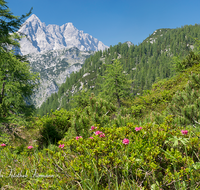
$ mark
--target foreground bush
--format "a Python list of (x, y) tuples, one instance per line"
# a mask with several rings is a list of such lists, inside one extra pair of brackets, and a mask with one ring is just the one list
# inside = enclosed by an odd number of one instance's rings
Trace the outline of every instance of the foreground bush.
[[(199, 189), (200, 179), (200, 163), (199, 158), (200, 148), (199, 141), (200, 133), (194, 132), (192, 128), (178, 128), (173, 125), (172, 116), (165, 118), (165, 122), (160, 125), (151, 123), (141, 126), (137, 126), (130, 123), (123, 127), (108, 127), (92, 126), (88, 131), (89, 137), (75, 136), (67, 141), (61, 140), (58, 145), (49, 145), (48, 148), (40, 151), (34, 146), (25, 147), (23, 152), (17, 154), (15, 149), (3, 143), (1, 147), (0, 166), (2, 169), (1, 175), (2, 175), (1, 187), (9, 189), (42, 189), (100, 189), (181, 189)], [(9, 177), (10, 173), (13, 168), (13, 176), (22, 175), (25, 177)]]
[[(178, 129), (168, 124), (172, 118), (168, 117), (165, 122), (159, 126), (158, 125), (148, 124), (143, 127), (135, 126), (131, 124), (125, 127), (115, 128), (99, 128), (91, 130), (91, 137), (86, 139), (81, 137), (77, 137), (67, 142), (60, 142), (63, 146), (62, 154), (59, 153), (55, 155), (56, 159), (62, 158), (62, 161), (59, 166), (67, 173), (75, 178), (85, 190), (89, 187), (114, 189), (117, 186), (126, 186), (126, 188), (143, 187), (146, 189), (150, 189), (155, 186), (155, 187), (163, 189), (174, 189), (182, 187), (188, 188), (190, 187), (197, 188), (200, 182), (199, 165), (198, 155), (200, 151), (200, 146), (198, 142), (199, 134), (186, 133), (187, 130)], [(65, 153), (66, 149), (69, 153), (70, 157)], [(73, 174), (69, 172), (71, 167)]]
[(61, 111), (52, 111), (50, 115), (48, 113), (47, 115), (40, 118), (32, 124), (34, 128), (39, 128), (39, 135), (37, 140), (38, 142), (39, 147), (45, 147), (50, 143), (55, 144), (64, 137), (64, 135), (68, 130), (71, 126), (71, 122), (70, 120), (72, 117), (72, 113), (63, 109), (59, 110)]

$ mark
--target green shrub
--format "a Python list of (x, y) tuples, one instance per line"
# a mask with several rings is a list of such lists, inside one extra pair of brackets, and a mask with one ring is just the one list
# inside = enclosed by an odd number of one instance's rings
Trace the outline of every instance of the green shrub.
[(199, 125), (200, 119), (200, 109), (199, 111), (200, 105), (200, 97), (199, 99), (200, 92), (199, 94), (200, 86), (200, 76), (196, 74), (191, 74), (190, 77), (190, 79), (185, 87), (185, 90), (183, 91), (177, 91), (175, 95), (173, 97), (168, 107), (168, 111), (169, 113), (174, 115), (175, 117), (175, 123), (183, 126), (190, 125), (195, 125), (193, 126)]
[(88, 137), (88, 126), (94, 125), (95, 124), (99, 124), (101, 127), (110, 123), (110, 116), (115, 112), (117, 108), (111, 103), (107, 101), (100, 98), (96, 98), (92, 92), (91, 97), (89, 97), (89, 101), (88, 105), (83, 108), (84, 109), (79, 108), (75, 110), (71, 121), (73, 126), (75, 130), (77, 135), (82, 135), (80, 136)]
[(200, 54), (196, 54), (192, 51), (190, 51), (188, 55), (182, 60), (179, 59), (179, 57), (174, 57), (175, 67), (176, 71), (181, 72), (190, 67), (191, 67), (196, 64), (199, 64), (200, 60)]
[[(89, 138), (75, 138), (66, 142), (60, 141), (61, 144), (64, 143), (66, 147), (70, 148), (71, 159), (66, 157), (64, 151), (60, 156), (56, 155), (54, 156), (61, 159), (64, 167), (64, 171), (71, 169), (79, 182), (84, 187), (89, 186), (95, 182), (98, 187), (105, 188), (107, 187), (116, 188), (116, 185), (120, 186), (127, 180), (132, 181), (137, 186), (142, 186), (146, 189), (150, 189), (153, 184), (163, 189), (175, 189), (179, 184), (177, 183), (185, 181), (186, 187), (190, 187), (192, 182), (194, 186), (198, 185), (200, 174), (193, 166), (198, 166), (199, 159), (194, 154), (198, 155), (200, 150), (200, 146), (198, 142), (200, 135), (199, 133), (194, 135), (190, 132), (186, 135), (181, 134), (181, 128), (178, 128), (172, 125), (172, 117), (167, 117), (162, 125), (145, 124), (138, 132), (136, 127), (140, 127), (130, 123), (125, 127), (99, 127), (94, 131), (100, 131), (103, 133), (96, 135), (90, 130), (88, 132), (93, 139)], [(126, 145), (122, 143), (125, 138), (129, 139), (129, 144)], [(99, 136), (104, 133), (106, 137), (101, 137)], [(83, 179), (89, 179), (88, 182)]]
[(67, 111), (63, 109), (61, 109), (61, 110), (53, 112), (49, 115), (44, 116), (37, 121), (36, 120), (35, 127), (36, 127), (40, 129), (40, 134), (38, 138), (38, 142), (40, 147), (42, 147), (46, 146), (51, 143), (54, 144), (55, 144), (64, 137), (65, 134), (71, 126), (71, 122), (70, 120), (72, 116), (72, 113)]

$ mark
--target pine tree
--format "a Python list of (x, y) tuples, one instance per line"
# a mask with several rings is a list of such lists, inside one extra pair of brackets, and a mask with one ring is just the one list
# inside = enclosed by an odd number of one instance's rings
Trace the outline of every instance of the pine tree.
[(88, 99), (88, 100), (86, 105), (84, 100), (84, 102), (80, 101), (80, 105), (81, 103), (82, 107), (76, 107), (74, 111), (74, 114), (72, 118), (72, 126), (76, 132), (77, 135), (82, 135), (80, 136), (88, 137), (88, 130), (90, 127), (90, 126), (98, 124), (102, 127), (109, 124), (111, 120), (110, 117), (116, 110), (116, 108), (112, 103), (102, 99), (102, 98), (95, 97), (93, 93), (91, 93), (91, 95)]
[(171, 104), (169, 104), (168, 109), (169, 113), (175, 116), (175, 122), (180, 124), (181, 125), (195, 125), (200, 123), (200, 75), (195, 74), (191, 74), (190, 79), (187, 84), (185, 90), (181, 92), (178, 91), (174, 96), (172, 100)]
[(174, 57), (173, 56), (173, 60), (175, 64), (174, 63), (175, 67), (175, 68), (177, 72), (181, 72), (188, 68), (193, 66), (194, 64), (198, 64), (200, 61), (200, 54), (196, 54), (192, 51), (190, 51), (188, 55), (182, 60), (178, 57), (180, 56)]

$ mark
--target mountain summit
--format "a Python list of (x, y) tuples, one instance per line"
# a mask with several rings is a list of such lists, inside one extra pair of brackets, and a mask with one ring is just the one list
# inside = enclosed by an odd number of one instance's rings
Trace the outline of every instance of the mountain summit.
[(44, 22), (43, 24), (38, 17), (34, 14), (32, 14), (26, 21), (22, 26), (19, 31), (19, 32), (27, 35), (27, 38), (23, 38), (20, 42), (21, 49), (20, 47), (21, 54), (25, 55), (27, 54), (34, 53), (38, 53), (44, 51), (51, 50), (55, 50), (65, 48), (77, 47), (79, 50), (84, 51), (91, 51), (89, 50), (96, 51), (103, 50), (109, 46), (104, 45), (102, 42), (88, 34), (78, 30), (78, 29), (74, 27), (72, 23), (67, 23), (61, 26), (55, 25), (51, 25), (51, 24), (46, 26)]

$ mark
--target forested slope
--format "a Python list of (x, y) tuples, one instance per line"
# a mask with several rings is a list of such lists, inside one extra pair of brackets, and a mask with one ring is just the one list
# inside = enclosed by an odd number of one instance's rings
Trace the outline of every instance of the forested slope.
[(69, 78), (67, 78), (65, 83), (60, 86), (58, 93), (53, 94), (41, 106), (37, 113), (41, 115), (49, 113), (51, 109), (55, 110), (61, 108), (70, 109), (74, 106), (69, 103), (71, 97), (84, 86), (88, 92), (92, 92), (97, 96), (101, 90), (101, 85), (97, 85), (103, 83), (103, 79), (99, 77), (105, 74), (107, 65), (112, 63), (114, 59), (119, 59), (123, 65), (124, 73), (127, 77), (127, 79), (132, 80), (132, 89), (130, 92), (133, 96), (139, 93), (140, 95), (145, 90), (151, 89), (153, 83), (162, 79), (171, 77), (175, 75), (173, 60), (173, 56), (179, 56), (181, 60), (188, 54), (190, 50), (194, 48), (195, 38), (200, 38), (200, 25), (187, 25), (183, 27), (174, 29), (161, 29), (157, 30), (147, 38), (139, 45), (132, 45), (130, 46), (126, 43), (119, 43), (112, 47), (111, 45), (108, 50), (96, 52), (93, 56), (87, 58), (83, 66), (79, 72), (71, 74)]

